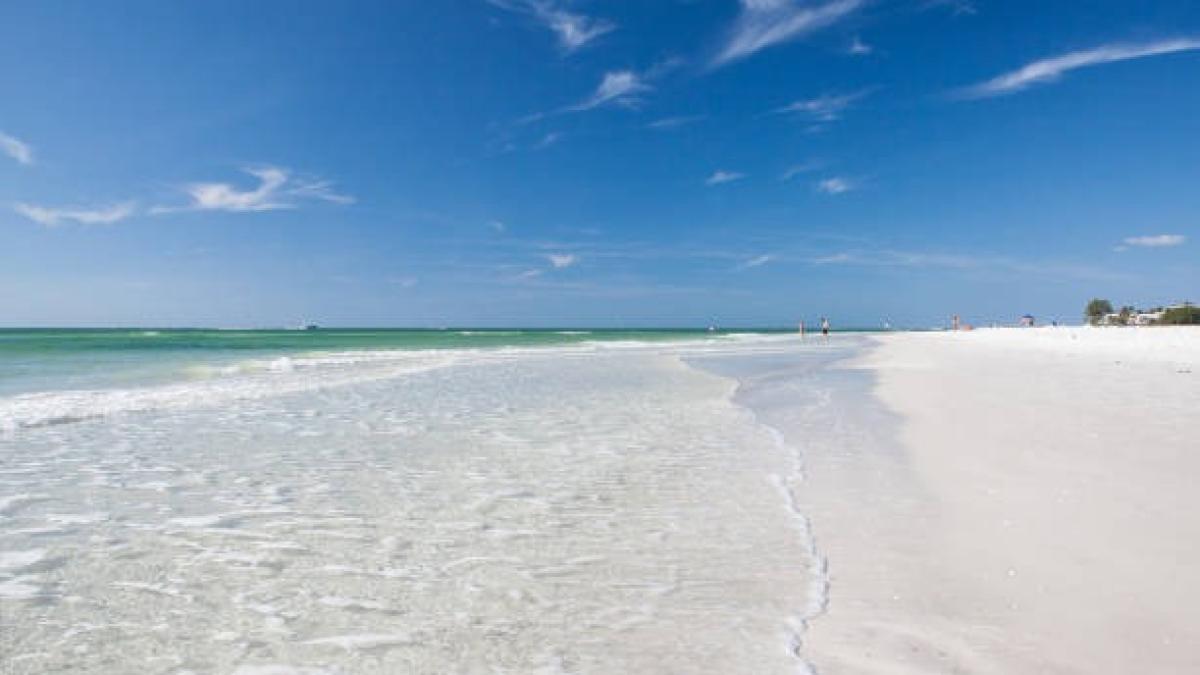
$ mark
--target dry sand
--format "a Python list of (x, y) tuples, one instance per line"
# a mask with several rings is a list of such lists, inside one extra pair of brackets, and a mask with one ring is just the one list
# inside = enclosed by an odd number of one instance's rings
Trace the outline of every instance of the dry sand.
[(876, 394), (899, 425), (899, 444), (869, 437), (856, 449), (808, 444), (804, 508), (811, 516), (819, 550), (828, 560), (830, 582), (828, 611), (810, 624), (802, 651), (820, 673), (1200, 673), (1200, 330), (1184, 328), (1124, 329), (1059, 328), (892, 335), (880, 339), (878, 348), (852, 366), (876, 374)]

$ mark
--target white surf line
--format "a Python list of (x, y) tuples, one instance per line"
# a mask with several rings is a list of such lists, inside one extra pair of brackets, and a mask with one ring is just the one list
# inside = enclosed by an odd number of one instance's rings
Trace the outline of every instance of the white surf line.
[(339, 635), (309, 640), (303, 643), (307, 645), (339, 647), (348, 651), (400, 647), (415, 644), (414, 638), (406, 634), (372, 634), (357, 634)]
[[(803, 638), (810, 624), (828, 611), (830, 582), (827, 559), (821, 552), (809, 518), (802, 511), (795, 496), (794, 488), (805, 481), (805, 465), (803, 451), (788, 443), (783, 433), (778, 429), (762, 420), (754, 409), (740, 402), (739, 397), (746, 385), (744, 380), (737, 377), (721, 375), (692, 365), (680, 357), (682, 364), (705, 373), (732, 380), (736, 383), (729, 396), (730, 403), (749, 416), (753, 424), (765, 430), (772, 438), (777, 448), (792, 460), (792, 471), (788, 476), (770, 475), (771, 482), (779, 489), (783, 503), (792, 517), (809, 559), (811, 577), (806, 594), (807, 604), (785, 623), (790, 637), (789, 652), (798, 661), (800, 675), (817, 675), (816, 667), (803, 656)], [(831, 359), (829, 363), (843, 360), (848, 357)]]
[(32, 503), (50, 500), (50, 496), (45, 494), (22, 493), (3, 497), (0, 497), (0, 517), (6, 517), (11, 515), (25, 506)]
[[(578, 343), (520, 346), (309, 352), (236, 364), (230, 374), (242, 373), (243, 379), (188, 380), (124, 389), (90, 389), (28, 392), (0, 398), (0, 434), (11, 435), (19, 431), (80, 422), (122, 414), (216, 406), (236, 401), (254, 400), (400, 378), (456, 366), (468, 366), (545, 355), (580, 356), (623, 351), (663, 352), (669, 350), (724, 348), (758, 342), (767, 343), (780, 340), (783, 336), (768, 334), (749, 334), (733, 339), (729, 337), (684, 338), (673, 340), (589, 340)], [(353, 367), (349, 370), (324, 372), (322, 377), (288, 379), (289, 375), (315, 375), (322, 366)], [(274, 376), (266, 380), (254, 376)]]
[[(97, 389), (33, 392), (0, 398), (0, 434), (11, 435), (19, 431), (80, 422), (122, 414), (219, 406), (237, 401), (260, 400), (293, 394), (400, 378), (458, 365), (462, 359), (435, 354), (438, 359), (417, 363), (395, 364), (376, 370), (331, 372), (322, 377), (265, 380), (250, 378), (193, 382), (187, 381), (125, 389)], [(275, 374), (285, 378), (289, 373)]]
[(754, 410), (737, 402), (737, 395), (744, 385), (739, 381), (738, 388), (731, 397), (733, 403), (747, 412), (755, 423), (771, 435), (778, 450), (786, 454), (792, 460), (792, 471), (788, 476), (772, 475), (771, 479), (778, 489), (799, 533), (809, 559), (811, 576), (806, 594), (807, 603), (787, 624), (791, 636), (790, 651), (800, 663), (800, 672), (806, 675), (816, 675), (815, 667), (805, 659), (803, 653), (803, 638), (810, 624), (826, 612), (829, 604), (830, 579), (827, 560), (821, 552), (809, 517), (803, 513), (797, 501), (794, 488), (806, 480), (803, 452), (798, 448), (788, 443), (782, 432), (761, 420)]

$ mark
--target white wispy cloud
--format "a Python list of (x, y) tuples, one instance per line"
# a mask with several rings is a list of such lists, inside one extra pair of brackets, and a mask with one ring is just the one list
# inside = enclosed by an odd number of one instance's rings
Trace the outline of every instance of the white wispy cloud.
[(738, 268), (745, 269), (758, 267), (768, 263), (776, 259), (776, 256), (771, 254), (764, 254), (749, 259), (742, 263)]
[(815, 264), (826, 265), (838, 264), (868, 266), (931, 267), (943, 267), (961, 269), (969, 269), (984, 266), (995, 261), (986, 257), (969, 255), (883, 250), (877, 251), (861, 251), (841, 252), (815, 258), (810, 261)]
[(504, 222), (497, 220), (492, 220), (487, 223), (487, 226), (496, 232), (501, 233), (505, 232), (507, 230), (507, 226)]
[(835, 95), (827, 94), (811, 99), (797, 101), (771, 111), (778, 114), (799, 114), (805, 116), (814, 121), (827, 123), (840, 119), (844, 111), (857, 101), (870, 94), (869, 88), (855, 92)]
[(228, 183), (194, 183), (184, 188), (192, 200), (192, 207), (199, 210), (262, 211), (287, 208), (292, 208), (292, 204), (287, 202), (280, 193), (280, 189), (288, 180), (288, 173), (278, 168), (259, 168), (257, 169), (245, 169), (245, 172), (259, 179), (258, 187), (251, 190), (241, 190)]
[(357, 200), (352, 196), (336, 192), (331, 181), (325, 180), (293, 179), (286, 191), (288, 195), (301, 198), (315, 199), (343, 205), (353, 204)]
[(1014, 259), (1001, 256), (888, 250), (845, 251), (809, 259), (810, 263), (818, 265), (842, 265), (872, 267), (922, 268), (944, 268), (973, 273), (987, 273), (1009, 275), (1016, 273), (1024, 275), (1063, 279), (1107, 280), (1128, 280), (1128, 275), (1111, 269), (1067, 262), (1030, 260), (1025, 258)]
[(0, 132), (0, 151), (6, 154), (19, 163), (28, 165), (33, 163), (33, 150), (30, 145), (14, 137), (3, 132)]
[(577, 104), (570, 107), (566, 110), (577, 112), (612, 104), (630, 107), (638, 103), (638, 95), (652, 89), (639, 74), (631, 70), (606, 72), (591, 96)]
[(86, 225), (116, 223), (129, 217), (136, 212), (136, 202), (122, 202), (108, 206), (91, 208), (77, 207), (45, 207), (23, 203), (19, 203), (14, 206), (15, 211), (25, 217), (44, 226), (51, 227), (70, 222)]
[(711, 63), (714, 68), (749, 56), (765, 48), (794, 39), (833, 24), (845, 18), (865, 4), (865, 0), (833, 0), (816, 5), (795, 0), (741, 0), (742, 9), (731, 30), (727, 40)]
[(574, 254), (550, 254), (546, 256), (547, 259), (555, 269), (563, 269), (574, 265), (579, 261), (579, 257)]
[(674, 129), (706, 119), (706, 115), (690, 115), (688, 116), (680, 116), (668, 117), (655, 120), (647, 124), (647, 128), (659, 130), (669, 130)]
[(1063, 55), (1032, 62), (1018, 69), (969, 87), (958, 92), (963, 98), (984, 98), (1016, 93), (1034, 85), (1054, 82), (1072, 70), (1116, 62), (1200, 49), (1200, 39), (1184, 38), (1138, 44), (1111, 44), (1092, 49), (1067, 53)]
[(855, 184), (849, 179), (842, 177), (833, 177), (821, 180), (815, 185), (818, 191), (826, 194), (835, 195), (851, 191), (855, 188)]
[(675, 57), (668, 57), (658, 62), (641, 72), (630, 69), (610, 71), (605, 73), (591, 94), (579, 102), (552, 110), (532, 113), (515, 120), (517, 125), (528, 125), (559, 115), (582, 112), (611, 105), (635, 108), (642, 103), (642, 95), (653, 90), (652, 82), (663, 77), (683, 64), (683, 60)]
[(807, 161), (792, 165), (784, 171), (780, 178), (784, 181), (788, 181), (800, 175), (818, 170), (824, 166), (824, 162), (817, 160), (807, 160)]
[(560, 132), (548, 132), (533, 146), (535, 150), (546, 149), (562, 140), (564, 134)]
[(566, 10), (558, 3), (547, 0), (486, 0), (492, 5), (505, 10), (529, 16), (557, 35), (560, 45), (566, 52), (572, 52), (583, 47), (597, 38), (615, 29), (615, 24), (607, 20), (590, 17)]
[(344, 205), (356, 202), (353, 197), (335, 192), (330, 181), (305, 178), (293, 178), (288, 170), (277, 167), (266, 166), (242, 169), (245, 173), (259, 180), (258, 185), (252, 189), (242, 189), (230, 183), (192, 183), (184, 186), (183, 190), (191, 198), (191, 203), (184, 207), (157, 207), (152, 211), (159, 213), (183, 210), (214, 210), (236, 212), (256, 212), (294, 208), (299, 200), (318, 200)]
[(745, 174), (738, 172), (718, 170), (705, 180), (705, 185), (713, 186), (727, 183), (739, 180), (744, 178)]
[(1178, 246), (1184, 244), (1187, 240), (1186, 236), (1177, 234), (1162, 234), (1155, 235), (1128, 237), (1123, 240), (1123, 244), (1127, 246), (1153, 248), (1157, 248)]
[(973, 0), (926, 0), (921, 8), (926, 10), (938, 8), (948, 8), (954, 15), (973, 15), (978, 13), (978, 9)]
[(860, 36), (855, 36), (847, 49), (847, 53), (856, 56), (866, 56), (872, 54), (875, 48), (861, 40)]
[(814, 258), (810, 261), (814, 264), (823, 265), (849, 263), (854, 262), (854, 258), (851, 254), (844, 252), (838, 253), (821, 256)]

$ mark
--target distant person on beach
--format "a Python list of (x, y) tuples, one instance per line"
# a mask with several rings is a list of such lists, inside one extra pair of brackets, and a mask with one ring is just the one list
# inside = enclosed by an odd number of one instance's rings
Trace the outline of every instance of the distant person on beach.
[(805, 325), (803, 320), (801, 320), (798, 325), (799, 333), (799, 337), (803, 338), (805, 334)]
[(830, 330), (830, 323), (827, 317), (821, 317), (821, 328), (822, 334), (827, 341), (829, 336)]

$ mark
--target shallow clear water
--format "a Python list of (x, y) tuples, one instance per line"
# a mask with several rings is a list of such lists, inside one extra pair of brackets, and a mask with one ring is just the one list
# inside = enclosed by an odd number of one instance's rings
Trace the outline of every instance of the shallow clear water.
[(795, 650), (803, 619), (812, 613), (820, 573), (804, 520), (793, 508), (797, 453), (731, 399), (737, 382), (686, 365), (726, 354), (823, 349), (776, 336), (706, 340), (592, 343), (558, 346), (351, 352), (292, 357), (286, 367), (244, 370), (211, 378), (81, 392), (55, 391), (0, 398), (0, 414), (21, 422), (0, 433), (0, 651), (10, 672), (314, 673), (577, 672), (804, 672)]
[(279, 359), (432, 350), (476, 350), (612, 343), (625, 341), (654, 342), (709, 339), (739, 335), (735, 333), (688, 330), (500, 330), (325, 329), (315, 330), (109, 329), (0, 329), (0, 396), (38, 391), (125, 387), (166, 383), (182, 379), (197, 379), (271, 368)]
[(555, 348), (587, 352), (633, 345), (731, 343), (766, 335), (676, 330), (630, 331), (546, 330), (398, 330), (348, 329), (307, 331), (285, 330), (0, 329), (0, 430), (69, 422), (131, 410), (153, 410), (206, 405), (388, 377), (460, 361)]

